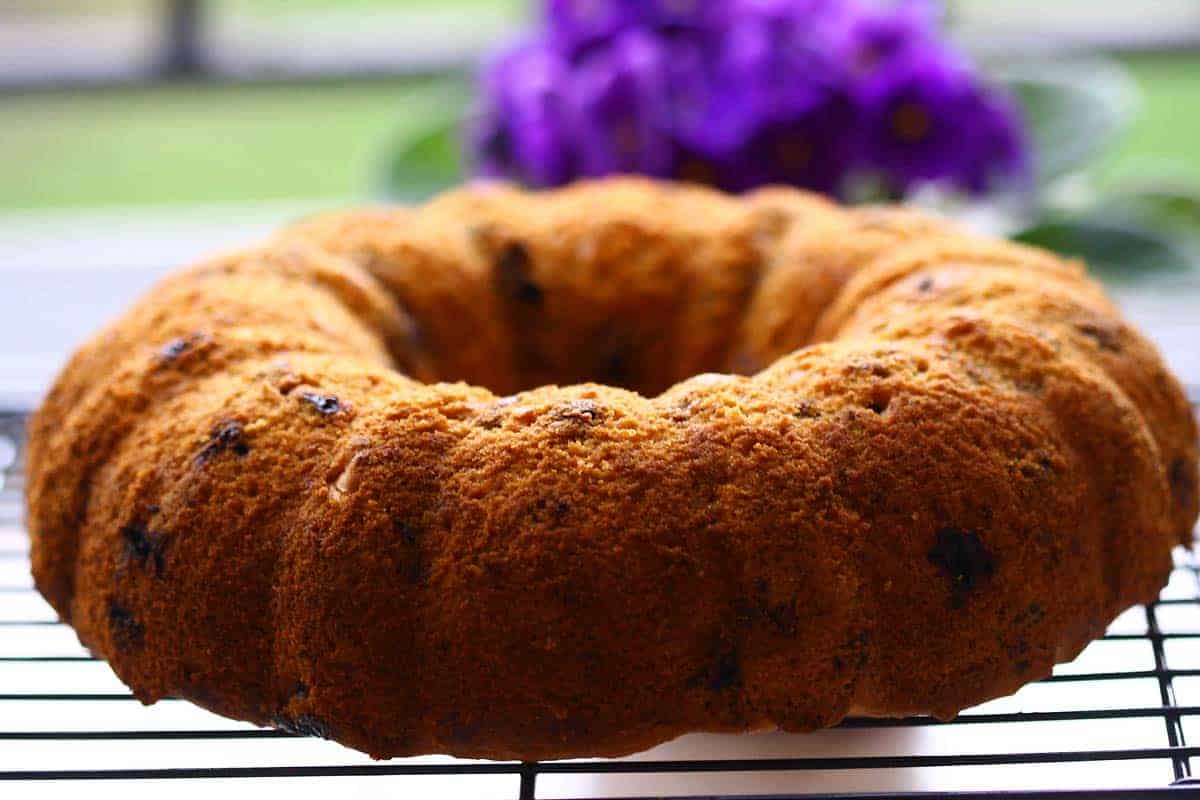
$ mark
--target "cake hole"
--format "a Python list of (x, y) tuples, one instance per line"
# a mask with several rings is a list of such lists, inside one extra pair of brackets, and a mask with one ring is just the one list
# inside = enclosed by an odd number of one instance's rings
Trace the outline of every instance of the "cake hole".
[(887, 394), (880, 394), (871, 398), (866, 406), (869, 410), (878, 415), (884, 414), (888, 409), (891, 403), (891, 396)]
[[(418, 361), (426, 366), (416, 377), (427, 382), (463, 382), (505, 395), (551, 385), (564, 386), (595, 383), (653, 397), (701, 373), (744, 376), (758, 373), (782, 356), (807, 345), (787, 323), (788, 310), (755, 308), (763, 266), (743, 260), (721, 264), (719, 279), (701, 280), (687, 274), (676, 275), (668, 259), (657, 259), (645, 267), (655, 279), (642, 279), (630, 268), (612, 268), (611, 285), (598, 292), (590, 280), (574, 277), (564, 260), (578, 262), (581, 273), (603, 272), (584, 255), (565, 250), (559, 241), (534, 240), (497, 222), (467, 229), (477, 269), (490, 297), (479, 310), (479, 319), (454, 320), (440, 309), (410, 307), (398, 291), (392, 293), (427, 336), (422, 342), (389, 342), (397, 369)], [(465, 329), (484, 336), (495, 348), (494, 354), (463, 346)], [(636, 232), (636, 238), (613, 249), (636, 255), (647, 232)], [(498, 425), (497, 414), (479, 417), (483, 427)], [(700, 259), (704, 253), (685, 253), (671, 258)], [(760, 326), (750, 315), (766, 316)], [(592, 258), (617, 258), (601, 252)], [(800, 316), (813, 309), (795, 309)], [(461, 313), (475, 314), (464, 306)]]

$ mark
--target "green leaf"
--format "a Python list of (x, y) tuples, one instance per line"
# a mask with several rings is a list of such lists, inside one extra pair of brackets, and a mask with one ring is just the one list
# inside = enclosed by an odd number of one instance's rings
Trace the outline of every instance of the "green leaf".
[(1123, 67), (1108, 61), (1054, 62), (1044, 64), (1013, 66), (1000, 71), (1000, 77), (1016, 94), (1025, 108), (1034, 148), (1039, 182), (1043, 185), (1084, 168), (1111, 149), (1130, 123), (1138, 98), (1136, 86)]
[(1164, 185), (1138, 188), (1127, 187), (1101, 200), (1097, 206), (1107, 215), (1117, 215), (1136, 220), (1150, 226), (1165, 228), (1179, 235), (1191, 238), (1200, 243), (1200, 188), (1178, 188)]
[(1111, 280), (1133, 280), (1148, 274), (1181, 273), (1196, 269), (1200, 263), (1194, 249), (1166, 231), (1115, 215), (1091, 214), (1079, 217), (1051, 219), (1040, 223), (1015, 236), (1018, 241), (1043, 247), (1067, 256), (1082, 259), (1092, 273)]
[(411, 203), (422, 201), (436, 193), (460, 183), (463, 176), (463, 156), (459, 134), (459, 115), (434, 116), (421, 130), (407, 132), (386, 157), (383, 178), (383, 192), (389, 200)]

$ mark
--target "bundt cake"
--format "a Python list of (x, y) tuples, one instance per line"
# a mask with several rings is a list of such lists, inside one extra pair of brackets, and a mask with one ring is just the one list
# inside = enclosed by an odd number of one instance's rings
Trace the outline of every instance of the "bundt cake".
[(492, 184), (457, 190), (419, 209), (341, 213), (302, 222), (263, 245), (173, 273), (73, 357), (31, 422), (27, 488), (34, 577), (45, 598), (144, 703), (176, 694), (227, 716), (332, 739), (380, 758), (433, 752), (503, 759), (629, 754), (689, 731), (812, 730), (849, 715), (946, 717), (1039, 678), (1078, 653), (1124, 608), (1154, 599), (1197, 516), (1197, 430), (1183, 393), (1151, 344), (1127, 324), (1079, 265), (1029, 247), (980, 239), (917, 212), (887, 208), (844, 209), (800, 191), (773, 188), (736, 199), (706, 189), (619, 178), (538, 194)]

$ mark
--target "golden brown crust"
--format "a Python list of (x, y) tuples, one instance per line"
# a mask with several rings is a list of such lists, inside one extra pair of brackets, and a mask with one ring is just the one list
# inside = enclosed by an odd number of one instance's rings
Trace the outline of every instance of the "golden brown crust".
[(36, 585), (144, 702), (179, 694), (226, 715), (331, 738), (379, 757), (432, 752), (519, 759), (630, 753), (691, 730), (814, 729), (849, 714), (943, 716), (1015, 689), (1075, 655), (1124, 607), (1153, 599), (1169, 572), (1171, 546), (1188, 538), (1196, 516), (1196, 429), (1184, 396), (1156, 353), (1076, 265), (1037, 250), (976, 239), (943, 222), (901, 209), (842, 210), (815, 196), (774, 188), (739, 200), (701, 189), (622, 178), (536, 195), (494, 185), (453, 192), (420, 209), (349, 212), (302, 222), (264, 247), (210, 261), (172, 276), (76, 354), (31, 422), (28, 495)]

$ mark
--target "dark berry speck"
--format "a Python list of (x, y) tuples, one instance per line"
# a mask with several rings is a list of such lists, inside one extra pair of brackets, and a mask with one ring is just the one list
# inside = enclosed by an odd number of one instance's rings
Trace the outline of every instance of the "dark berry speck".
[(246, 456), (249, 452), (249, 447), (244, 440), (244, 432), (241, 424), (235, 421), (227, 421), (221, 423), (211, 431), (209, 440), (194, 459), (196, 466), (203, 466), (213, 458), (228, 450), (239, 456)]
[(551, 429), (565, 436), (572, 441), (580, 441), (586, 437), (588, 430), (604, 421), (606, 414), (605, 410), (595, 401), (588, 399), (575, 399), (559, 406), (550, 413), (549, 425)]
[(724, 648), (719, 653), (712, 669), (712, 673), (708, 682), (709, 688), (714, 691), (723, 691), (739, 683), (741, 679), (740, 666), (736, 651), (731, 648)]
[(312, 392), (305, 392), (300, 395), (301, 399), (309, 404), (323, 415), (329, 416), (339, 413), (343, 408), (342, 404), (336, 396)]
[(117, 601), (113, 600), (109, 603), (107, 614), (109, 627), (114, 643), (119, 650), (129, 650), (139, 648), (144, 642), (144, 628), (134, 617), (132, 613)]
[(169, 364), (179, 359), (190, 352), (198, 349), (208, 341), (208, 336), (202, 332), (197, 332), (190, 335), (174, 339), (159, 349), (157, 356), (162, 363)]
[(301, 714), (293, 718), (276, 717), (273, 721), (276, 727), (284, 731), (295, 735), (328, 739), (332, 737), (329, 728), (324, 722), (309, 714)]
[(821, 412), (813, 403), (806, 401), (802, 401), (795, 406), (794, 416), (800, 419), (815, 419), (821, 417)]
[(415, 545), (419, 540), (417, 529), (407, 522), (396, 518), (393, 522), (393, 530), (403, 543), (410, 545)]
[(143, 525), (137, 524), (128, 524), (119, 530), (125, 545), (125, 553), (127, 558), (142, 568), (152, 568), (156, 574), (161, 575), (164, 569), (164, 554), (166, 542), (165, 536), (161, 533), (153, 531)]
[(928, 554), (928, 560), (951, 579), (955, 605), (962, 605), (969, 593), (989, 578), (995, 572), (995, 560), (976, 533), (948, 527), (938, 531), (935, 544)]
[(166, 345), (160, 352), (160, 356), (163, 360), (168, 361), (174, 360), (183, 354), (190, 348), (191, 344), (189, 340), (184, 338), (180, 338), (174, 340)]
[(544, 298), (543, 290), (532, 280), (531, 273), (532, 269), (531, 260), (527, 250), (522, 244), (514, 243), (505, 248), (495, 263), (495, 277), (499, 289), (523, 304), (533, 306), (540, 306)]

